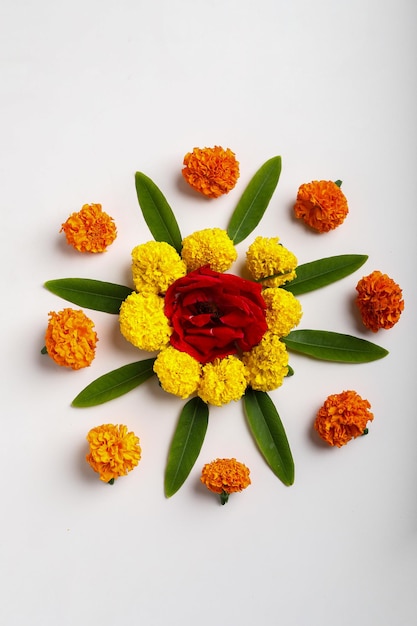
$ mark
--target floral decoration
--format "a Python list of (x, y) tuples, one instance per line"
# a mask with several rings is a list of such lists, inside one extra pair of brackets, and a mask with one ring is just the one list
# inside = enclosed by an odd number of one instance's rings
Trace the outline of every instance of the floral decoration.
[(89, 366), (95, 357), (96, 344), (98, 340), (97, 334), (94, 330), (94, 324), (92, 320), (86, 316), (82, 310), (75, 310), (70, 308), (66, 308), (58, 312), (53, 311), (49, 313), (49, 320), (45, 336), (45, 348), (47, 353), (58, 365), (71, 368), (77, 370)]
[(87, 440), (89, 444), (89, 452), (85, 458), (95, 472), (99, 473), (101, 481), (112, 484), (119, 477), (125, 475), (137, 466), (141, 457), (140, 439), (132, 432), (128, 431), (127, 426), (123, 425), (104, 424), (90, 430), (87, 436)]
[(368, 422), (374, 419), (373, 413), (370, 410), (371, 406), (368, 400), (362, 398), (356, 391), (348, 390), (338, 394), (330, 395), (319, 410), (315, 421), (314, 426), (320, 437), (330, 445), (340, 447), (347, 444), (352, 439), (367, 433), (366, 427)]
[(182, 174), (187, 183), (196, 191), (204, 195), (209, 198), (215, 198), (227, 193), (232, 190), (235, 186), (239, 177), (239, 164), (234, 153), (229, 148), (225, 149), (219, 146), (215, 146), (212, 148), (194, 148), (192, 152), (188, 152), (184, 157)]
[(377, 332), (380, 329), (390, 329), (399, 321), (401, 314), (404, 309), (404, 301), (402, 297), (402, 291), (400, 287), (393, 279), (379, 271), (374, 271), (369, 275), (363, 277), (358, 283), (356, 287), (358, 294), (356, 300), (364, 325), (373, 332)]
[(117, 235), (117, 230), (113, 218), (103, 211), (101, 204), (85, 204), (79, 212), (73, 212), (64, 224), (63, 222), (61, 229), (65, 234), (67, 243), (80, 252), (100, 253), (105, 251), (110, 244), (114, 241)]
[[(384, 348), (359, 337), (324, 330), (296, 329), (302, 318), (301, 295), (344, 278), (362, 266), (369, 258), (363, 254), (344, 254), (299, 264), (296, 255), (284, 246), (278, 237), (256, 237), (246, 249), (245, 270), (250, 279), (229, 272), (238, 255), (236, 246), (250, 235), (259, 223), (277, 186), (281, 170), (281, 157), (271, 157), (255, 173), (236, 204), (226, 229), (209, 228), (182, 236), (172, 209), (159, 187), (142, 172), (136, 172), (135, 181), (139, 205), (154, 240), (138, 244), (132, 251), (132, 286), (82, 278), (51, 279), (44, 284), (51, 292), (80, 306), (117, 315), (121, 334), (138, 349), (148, 353), (148, 357), (122, 366), (94, 380), (74, 398), (72, 405), (81, 409), (114, 400), (156, 375), (162, 392), (184, 400), (168, 453), (164, 482), (165, 495), (170, 498), (185, 482), (200, 454), (208, 425), (210, 407), (242, 401), (246, 420), (259, 451), (274, 474), (287, 486), (294, 483), (294, 461), (283, 423), (269, 393), (280, 387), (294, 372), (290, 364), (290, 351), (334, 362), (361, 363), (383, 358), (388, 354)], [(184, 177), (201, 192), (211, 197), (230, 191), (237, 181), (238, 167), (234, 153), (216, 147), (195, 150), (185, 158)], [(114, 432), (108, 424), (89, 433), (90, 449), (89, 462), (104, 481), (130, 471), (140, 457), (138, 443), (127, 430)], [(339, 399), (328, 401), (316, 421), (316, 430), (335, 446), (341, 445), (364, 431), (365, 423), (373, 418), (353, 391)], [(323, 231), (340, 223), (348, 211), (338, 184), (320, 181), (309, 186), (309, 213)], [(228, 493), (241, 490), (249, 484), (249, 470), (234, 459), (221, 459), (203, 467), (202, 482), (225, 498)], [(72, 338), (72, 353), (87, 342), (81, 333)], [(45, 350), (54, 358), (49, 338)], [(303, 189), (296, 200), (301, 211)]]
[(298, 190), (296, 202), (294, 206), (295, 216), (299, 219), (303, 219), (306, 224), (315, 230), (321, 233), (327, 232), (334, 229), (343, 223), (348, 213), (348, 205), (346, 197), (340, 188), (341, 181), (329, 181), (321, 180), (303, 184)]
[(202, 472), (200, 480), (210, 491), (220, 495), (220, 500), (222, 505), (228, 502), (229, 496), (232, 493), (240, 492), (246, 488), (251, 484), (250, 471), (248, 467), (234, 458), (217, 459), (203, 466)]

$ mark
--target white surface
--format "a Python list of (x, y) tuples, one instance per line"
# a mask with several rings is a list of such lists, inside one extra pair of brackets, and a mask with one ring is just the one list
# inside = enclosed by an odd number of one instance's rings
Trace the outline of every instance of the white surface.
[[(416, 44), (417, 12), (414, 0), (353, 0), (349, 2), (297, 0), (193, 0), (30, 2), (2, 0), (0, 27), (1, 70), (0, 125), (2, 329), (2, 501), (0, 551), (0, 622), (5, 626), (50, 626), (142, 624), (302, 626), (410, 626), (416, 622), (415, 592), (417, 547), (415, 372), (415, 290)], [(67, 372), (40, 355), (48, 311), (63, 308), (63, 302), (41, 287), (46, 279), (77, 275), (123, 283), (129, 280), (130, 248), (151, 238), (138, 209), (133, 176), (137, 169), (152, 177), (168, 196), (184, 234), (203, 227), (224, 226), (246, 183), (264, 160), (281, 153), (284, 171), (271, 205), (255, 234), (276, 235), (304, 262), (337, 253), (367, 253), (370, 259), (358, 273), (319, 292), (302, 297), (304, 317), (300, 327), (326, 328), (369, 338), (391, 350), (387, 359), (368, 365), (334, 365), (292, 357), (296, 375), (272, 395), (286, 427), (296, 463), (296, 483), (286, 489), (266, 467), (247, 432), (240, 403), (213, 411), (201, 456), (184, 488), (169, 501), (163, 497), (163, 473), (167, 450), (182, 402), (162, 393), (156, 383), (147, 384), (113, 403), (89, 410), (72, 410), (70, 400), (92, 379), (139, 356), (118, 334), (116, 317), (92, 313), (100, 339), (95, 362), (87, 371)], [(102, 484), (84, 461), (87, 430), (106, 421), (126, 423), (140, 436), (144, 455), (138, 469), (112, 487)], [(313, 416), (328, 394), (352, 388), (370, 400), (375, 416), (369, 435), (339, 450), (322, 447), (312, 433)], [(192, 195), (179, 180), (182, 158), (189, 149), (217, 144), (234, 149), (241, 164), (241, 177), (235, 191), (211, 203)], [(396, 328), (370, 336), (359, 324), (352, 306), (357, 279), (377, 268), (391, 275), (403, 287), (406, 309)], [(315, 235), (293, 219), (289, 211), (300, 183), (322, 178), (342, 180), (351, 211), (344, 225), (330, 234)], [(87, 257), (71, 252), (58, 233), (61, 223), (85, 202), (99, 202), (117, 221), (119, 237), (106, 254)], [(223, 507), (198, 482), (201, 465), (218, 456), (235, 456), (252, 469), (252, 486)]]

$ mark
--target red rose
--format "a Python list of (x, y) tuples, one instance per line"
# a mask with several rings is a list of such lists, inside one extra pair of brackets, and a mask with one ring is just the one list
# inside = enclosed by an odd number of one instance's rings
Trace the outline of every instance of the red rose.
[(265, 314), (266, 305), (261, 294), (262, 288), (260, 284), (246, 280), (234, 275), (212, 271), (209, 266), (204, 266), (175, 281), (167, 290), (165, 298), (165, 313), (174, 329), (169, 342), (178, 350), (187, 353), (203, 364), (212, 361), (217, 357), (221, 358), (239, 351), (247, 351), (259, 343), (267, 329)]

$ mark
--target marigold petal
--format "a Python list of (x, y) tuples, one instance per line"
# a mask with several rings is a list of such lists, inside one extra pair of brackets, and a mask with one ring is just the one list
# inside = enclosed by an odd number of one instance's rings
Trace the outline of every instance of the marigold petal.
[(269, 331), (264, 336), (259, 344), (247, 352), (243, 353), (242, 360), (245, 367), (248, 384), (255, 390), (262, 391), (271, 391), (281, 386), (285, 377), (288, 373), (288, 354), (285, 345), (278, 336)]
[(186, 274), (187, 270), (186, 265), (177, 252), (172, 246), (165, 242), (150, 241), (146, 243), (136, 246), (132, 251), (132, 271), (134, 283), (137, 291), (150, 291), (159, 294), (164, 294), (172, 283)]

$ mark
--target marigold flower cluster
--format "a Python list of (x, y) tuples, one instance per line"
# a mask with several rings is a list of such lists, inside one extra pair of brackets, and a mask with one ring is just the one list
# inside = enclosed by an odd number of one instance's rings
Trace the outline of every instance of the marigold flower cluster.
[(66, 308), (59, 312), (49, 312), (49, 320), (45, 335), (45, 345), (47, 353), (58, 365), (71, 368), (77, 370), (89, 366), (94, 358), (95, 354), (96, 344), (98, 340), (96, 332), (93, 330), (94, 326), (93, 321), (86, 316), (83, 311)]
[(400, 287), (393, 279), (379, 271), (374, 271), (369, 275), (362, 278), (358, 283), (356, 287), (358, 294), (356, 300), (364, 325), (373, 332), (377, 332), (380, 329), (390, 329), (399, 321), (401, 314), (404, 309), (404, 301), (402, 297), (402, 291)]
[(320, 233), (327, 232), (341, 225), (345, 219), (348, 213), (348, 202), (339, 185), (334, 182), (321, 180), (303, 184), (299, 188), (297, 195), (294, 211), (296, 218), (301, 219), (309, 226)]
[[(158, 353), (154, 365), (161, 387), (167, 392), (184, 399), (196, 393), (206, 403), (219, 406), (238, 400), (243, 396), (248, 385), (257, 390), (270, 391), (280, 386), (288, 372), (288, 356), (285, 344), (281, 341), (300, 321), (302, 314), (300, 302), (290, 292), (243, 279), (225, 272), (237, 257), (236, 250), (226, 231), (216, 228), (196, 232), (185, 238), (181, 256), (168, 243), (154, 242), (137, 245), (132, 254), (132, 269), (137, 290), (128, 296), (121, 306), (119, 319), (121, 334), (139, 349)], [(281, 284), (295, 277), (296, 257), (278, 243), (278, 239), (257, 238), (248, 252), (248, 269), (259, 278), (269, 278), (266, 283)]]
[(228, 501), (228, 496), (232, 493), (240, 492), (251, 484), (250, 471), (245, 465), (234, 458), (224, 458), (215, 460), (210, 463), (204, 465), (200, 480), (209, 490), (221, 496), (221, 503), (224, 504)]
[(229, 148), (225, 149), (219, 146), (215, 146), (212, 148), (194, 148), (193, 151), (186, 154), (183, 162), (185, 167), (182, 170), (182, 175), (187, 182), (193, 189), (209, 198), (216, 198), (227, 193), (234, 188), (239, 177), (239, 164), (234, 153)]
[(90, 430), (87, 436), (87, 440), (89, 444), (89, 452), (86, 456), (86, 459), (94, 471), (100, 475), (100, 480), (107, 483), (111, 483), (120, 476), (124, 476), (138, 465), (141, 457), (140, 439), (132, 432), (128, 431), (127, 426), (123, 425), (104, 424)]
[(65, 234), (68, 244), (73, 246), (77, 251), (95, 253), (104, 252), (109, 245), (114, 241), (117, 235), (117, 230), (113, 218), (103, 211), (101, 204), (85, 204), (79, 212), (72, 213), (65, 223), (63, 223), (61, 229)]
[(368, 421), (372, 421), (374, 417), (370, 410), (371, 406), (368, 400), (362, 398), (356, 391), (348, 390), (338, 394), (330, 395), (319, 410), (317, 414), (314, 426), (320, 437), (330, 445), (340, 447), (346, 444), (352, 439), (364, 434)]

